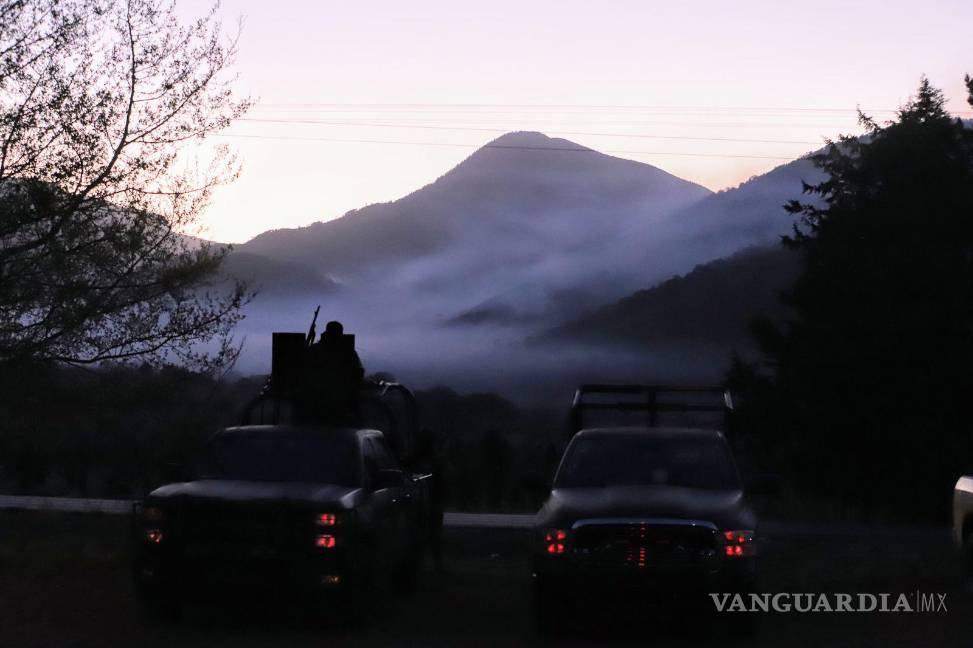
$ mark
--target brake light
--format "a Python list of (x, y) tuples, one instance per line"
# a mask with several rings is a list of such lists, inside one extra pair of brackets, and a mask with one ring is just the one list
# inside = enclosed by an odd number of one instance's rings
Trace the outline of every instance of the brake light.
[(567, 531), (560, 529), (552, 529), (545, 532), (545, 536), (546, 552), (551, 555), (559, 555), (565, 553), (567, 536)]
[(336, 540), (335, 536), (326, 534), (317, 536), (315, 541), (315, 545), (319, 548), (328, 549), (336, 547)]
[(315, 523), (317, 526), (328, 527), (332, 527), (338, 525), (338, 516), (334, 513), (320, 513), (315, 518)]
[(724, 548), (724, 556), (731, 557), (750, 556), (755, 555), (756, 551), (753, 535), (753, 531), (747, 530), (728, 530), (723, 533), (725, 543)]

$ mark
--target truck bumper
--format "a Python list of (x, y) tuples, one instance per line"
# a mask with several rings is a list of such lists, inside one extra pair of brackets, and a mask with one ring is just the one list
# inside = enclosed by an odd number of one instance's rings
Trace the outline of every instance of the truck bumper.
[(295, 594), (300, 595), (343, 591), (359, 578), (358, 572), (345, 556), (322, 556), (309, 558), (225, 560), (213, 559), (206, 560), (186, 559), (180, 556), (144, 555), (135, 560), (134, 573), (137, 587), (142, 590), (166, 591), (189, 597), (197, 596), (208, 597), (217, 592), (249, 595), (257, 591), (279, 595)]
[(756, 575), (756, 557), (720, 559), (709, 565), (647, 565), (643, 568), (590, 566), (567, 557), (535, 556), (533, 564), (533, 579), (535, 587), (547, 593), (562, 592), (576, 598), (599, 598), (616, 595), (637, 595), (646, 599), (669, 599), (683, 596), (692, 597), (718, 592), (752, 592)]

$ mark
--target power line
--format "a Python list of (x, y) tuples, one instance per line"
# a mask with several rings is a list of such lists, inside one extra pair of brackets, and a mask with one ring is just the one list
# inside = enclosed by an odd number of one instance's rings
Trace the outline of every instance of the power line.
[[(848, 128), (858, 122), (857, 114), (842, 115), (823, 113), (819, 114), (723, 113), (654, 112), (650, 113), (589, 113), (494, 111), (408, 110), (390, 110), (270, 108), (257, 106), (251, 110), (250, 115), (263, 118), (277, 117), (358, 120), (392, 120), (399, 122), (494, 123), (560, 123), (571, 124), (577, 127), (578, 123), (614, 126), (638, 126), (656, 124), (683, 126), (788, 127), (803, 128)], [(683, 121), (650, 121), (661, 117), (676, 117)], [(737, 120), (731, 123), (711, 121), (729, 118)], [(800, 117), (808, 121), (801, 123), (793, 123), (794, 117)]]
[[(858, 108), (847, 107), (843, 108), (818, 107), (723, 106), (660, 105), (589, 104), (516, 104), (494, 103), (397, 103), (391, 102), (361, 103), (329, 102), (258, 102), (263, 106), (341, 108), (345, 107), (360, 108), (382, 108), (386, 107), (420, 109), (432, 108), (461, 109), (556, 109), (646, 111), (662, 110), (671, 111), (745, 111), (806, 112), (856, 112)], [(896, 112), (896, 109), (874, 109), (873, 112)]]
[(554, 147), (496, 144), (478, 144), (389, 140), (338, 138), (293, 136), (274, 136), (250, 134), (236, 134), (224, 133), (215, 135), (221, 137), (253, 139), (303, 141), (318, 141), (338, 143), (356, 143), (453, 147), (480, 149), (484, 148), (518, 150), (555, 151), (582, 153), (601, 153), (642, 155), (707, 157), (782, 160), (791, 161), (795, 157), (705, 153), (649, 151), (621, 150), (606, 150), (600, 151), (582, 147), (573, 148), (569, 147)]
[[(470, 127), (416, 124), (398, 124), (367, 122), (350, 122), (318, 120), (279, 119), (259, 118), (241, 118), (235, 121), (248, 122), (285, 124), (323, 125), (392, 128), (406, 128), (461, 131), (492, 132), (508, 132), (509, 129), (504, 129), (484, 127)], [(821, 145), (820, 141), (737, 138), (686, 136), (673, 136), (649, 134), (637, 134), (605, 133), (582, 131), (553, 130), (549, 132), (570, 135), (656, 139), (692, 141), (717, 141), (722, 142)]]
[[(549, 118), (554, 115), (576, 117), (592, 116), (601, 119), (607, 116), (620, 116), (637, 117), (642, 115), (651, 116), (682, 116), (694, 118), (721, 117), (731, 116), (736, 117), (751, 117), (763, 119), (772, 118), (792, 118), (797, 114), (788, 112), (777, 113), (769, 112), (736, 112), (732, 113), (713, 111), (665, 111), (659, 110), (634, 112), (630, 111), (599, 112), (581, 111), (556, 111), (534, 112), (519, 110), (487, 110), (483, 109), (469, 110), (445, 109), (381, 109), (349, 108), (298, 108), (288, 107), (278, 108), (265, 105), (257, 105), (252, 108), (258, 112), (281, 113), (318, 113), (334, 115), (353, 114), (410, 115), (435, 115), (439, 119), (443, 115), (455, 115), (458, 119), (465, 115), (493, 115), (522, 116), (531, 115), (535, 118)], [(800, 117), (829, 119), (841, 117), (843, 113), (806, 113)], [(846, 114), (849, 119), (857, 119), (857, 113), (851, 111)]]
[[(642, 111), (704, 111), (739, 112), (743, 111), (788, 113), (792, 112), (805, 113), (821, 112), (828, 113), (856, 113), (860, 110), (865, 113), (898, 113), (898, 108), (820, 107), (802, 106), (738, 106), (680, 105), (634, 105), (612, 104), (515, 104), (493, 103), (402, 103), (386, 102), (364, 103), (326, 102), (258, 102), (257, 106), (305, 107), (341, 108), (345, 107), (358, 108), (392, 108), (472, 110), (484, 108), (508, 110), (513, 109), (552, 109)], [(953, 111), (953, 114), (973, 114), (973, 111)]]
[[(490, 119), (434, 116), (414, 118), (389, 115), (370, 115), (359, 117), (337, 114), (319, 119), (290, 117), (273, 117), (272, 113), (282, 113), (287, 114), (294, 111), (282, 111), (272, 110), (270, 116), (241, 118), (246, 120), (288, 123), (310, 123), (351, 125), (367, 123), (371, 120), (392, 120), (396, 122), (387, 126), (397, 128), (406, 125), (421, 124), (425, 123), (427, 128), (434, 127), (428, 122), (484, 123), (511, 124), (515, 125), (533, 122), (548, 124), (553, 123), (570, 123), (575, 120), (552, 119), (548, 117), (528, 117), (508, 113), (509, 117), (503, 120)], [(767, 121), (767, 116), (760, 116), (764, 121), (759, 123), (750, 121), (728, 122), (686, 121), (629, 121), (625, 122), (584, 119), (580, 121), (606, 126), (675, 126), (691, 128), (705, 127), (768, 128), (847, 128), (851, 126), (848, 122), (839, 123), (833, 122), (800, 123)], [(313, 113), (318, 111), (296, 111)], [(832, 117), (826, 114), (819, 117)], [(336, 122), (336, 118), (343, 121)]]

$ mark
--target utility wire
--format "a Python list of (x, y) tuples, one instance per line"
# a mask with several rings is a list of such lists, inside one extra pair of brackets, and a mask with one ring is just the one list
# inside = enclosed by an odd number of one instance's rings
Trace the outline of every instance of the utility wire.
[[(696, 125), (706, 125), (714, 119), (733, 118), (740, 121), (728, 125), (751, 126), (768, 126), (825, 127), (846, 128), (858, 122), (857, 114), (846, 115), (822, 113), (815, 114), (727, 113), (691, 113), (683, 112), (621, 113), (532, 112), (509, 111), (390, 110), (271, 108), (255, 106), (250, 114), (266, 117), (283, 116), (335, 119), (389, 120), (415, 122), (441, 121), (467, 123), (553, 122), (566, 123), (587, 123), (617, 125), (649, 123), (645, 120), (663, 117), (685, 118), (680, 122), (661, 122), (687, 126)], [(815, 121), (794, 124), (792, 120), (796, 117)], [(884, 120), (880, 114), (877, 119)]]
[[(508, 132), (509, 129), (482, 127), (470, 127), (412, 124), (401, 124), (366, 122), (350, 122), (318, 120), (254, 118), (241, 118), (235, 121), (248, 122), (284, 124), (303, 124), (345, 126), (356, 126), (390, 128), (406, 128), (463, 131), (492, 132)], [(553, 130), (549, 132), (570, 135), (655, 139), (697, 141), (712, 141), (746, 143), (798, 144), (807, 145), (823, 145), (821, 141), (735, 138), (686, 136), (674, 136), (647, 134), (630, 134), (561, 130)]]
[[(618, 112), (554, 111), (534, 112), (519, 110), (502, 110), (408, 109), (321, 108), (276, 107), (259, 104), (252, 107), (257, 112), (283, 113), (317, 113), (333, 115), (349, 114), (410, 115), (455, 115), (457, 119), (465, 115), (475, 116), (482, 115), (531, 116), (535, 118), (549, 118), (554, 115), (574, 117), (596, 117), (600, 119), (617, 116), (636, 117), (643, 116), (682, 116), (695, 118), (724, 117), (786, 118), (797, 116), (812, 118), (825, 118), (829, 119), (842, 117), (844, 113), (810, 113), (736, 112), (732, 113), (711, 111), (642, 111), (636, 112), (628, 111)], [(845, 116), (850, 119), (857, 119), (857, 113), (849, 112)]]
[[(441, 108), (465, 110), (488, 109), (550, 109), (555, 108), (585, 110), (653, 111), (657, 110), (674, 111), (730, 111), (811, 112), (856, 112), (859, 108), (758, 106), (719, 106), (655, 105), (591, 104), (514, 104), (492, 103), (355, 103), (333, 102), (258, 102), (263, 106), (340, 108), (344, 107), (363, 108), (382, 108), (386, 107), (419, 109), (432, 108)], [(896, 112), (896, 109), (872, 109), (871, 112)]]
[(601, 151), (583, 147), (554, 147), (496, 144), (478, 144), (410, 141), (316, 137), (292, 136), (274, 136), (250, 134), (239, 134), (223, 133), (215, 136), (220, 137), (254, 139), (304, 141), (319, 141), (339, 143), (361, 143), (471, 148), (478, 149), (484, 148), (518, 150), (551, 151), (558, 151), (580, 153), (601, 153), (643, 155), (705, 157), (759, 159), (792, 161), (795, 157), (730, 154), (623, 150), (607, 150)]
[[(342, 108), (383, 108), (387, 107), (417, 109), (477, 110), (482, 108), (507, 110), (518, 109), (540, 109), (609, 110), (630, 112), (635, 111), (647, 112), (658, 111), (748, 112), (811, 113), (857, 113), (859, 108), (818, 107), (754, 106), (625, 105), (617, 104), (527, 104), (478, 103), (398, 103), (288, 102), (258, 102), (258, 106)], [(898, 113), (898, 108), (860, 108), (863, 113)], [(953, 111), (953, 114), (973, 114), (973, 110)]]
[[(758, 122), (708, 122), (664, 121), (629, 122), (630, 125), (658, 126), (657, 125), (695, 128), (702, 127), (767, 128), (847, 128), (850, 124), (826, 123), (810, 123)], [(310, 119), (259, 117), (247, 117), (238, 119), (243, 122), (244, 120), (286, 123), (317, 123), (347, 125), (364, 124), (369, 122), (360, 120), (336, 122), (331, 119)], [(420, 128), (419, 122), (429, 122), (433, 119), (418, 120), (402, 124), (400, 117), (400, 123), (390, 127), (410, 127), (414, 124)], [(550, 123), (550, 120), (533, 120), (515, 119), (500, 123), (515, 124), (521, 124), (528, 121)], [(363, 119), (381, 119), (381, 117), (371, 117)], [(474, 120), (457, 120), (461, 122)], [(504, 132), (510, 131), (507, 127)]]

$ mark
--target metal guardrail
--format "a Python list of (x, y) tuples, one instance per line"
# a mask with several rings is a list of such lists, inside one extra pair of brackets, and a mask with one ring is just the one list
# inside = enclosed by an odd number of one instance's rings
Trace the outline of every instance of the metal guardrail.
[(132, 512), (133, 500), (97, 499), (59, 497), (22, 496), (0, 495), (0, 509), (16, 509), (46, 511), (117, 514), (128, 514)]
[(535, 525), (536, 516), (527, 514), (503, 514), (483, 513), (479, 514), (448, 512), (444, 514), (444, 525), (451, 527), (485, 528), (530, 529)]
[[(0, 495), (0, 509), (18, 509), (22, 510), (112, 514), (128, 514), (132, 512), (133, 500), (98, 499), (55, 497)], [(536, 516), (530, 515), (450, 513), (444, 513), (444, 524), (451, 527), (486, 528), (532, 528)]]

